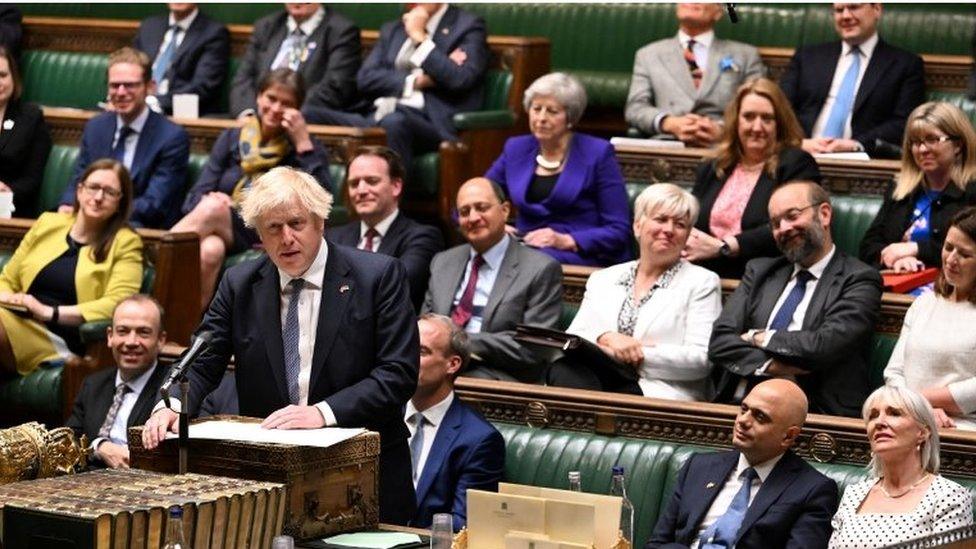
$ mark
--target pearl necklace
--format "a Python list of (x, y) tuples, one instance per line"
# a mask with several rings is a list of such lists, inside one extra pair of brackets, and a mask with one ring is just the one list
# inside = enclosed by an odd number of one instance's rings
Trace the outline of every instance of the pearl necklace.
[(537, 165), (544, 169), (551, 171), (558, 170), (562, 165), (566, 157), (565, 153), (560, 160), (556, 161), (548, 161), (540, 152), (535, 158)]
[(884, 482), (883, 477), (879, 485), (879, 486), (883, 494), (890, 499), (897, 499), (903, 497), (912, 491), (928, 478), (929, 473), (925, 473), (924, 475), (903, 492), (897, 495), (893, 495), (888, 492), (884, 486)]

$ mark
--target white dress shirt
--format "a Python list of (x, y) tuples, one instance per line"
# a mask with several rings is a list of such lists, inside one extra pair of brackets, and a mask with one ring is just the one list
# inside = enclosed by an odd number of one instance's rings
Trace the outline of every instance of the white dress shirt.
[[(700, 536), (727, 512), (735, 496), (742, 486), (743, 481), (741, 475), (750, 465), (743, 454), (739, 454), (738, 464), (731, 473), (713, 501), (711, 506), (699, 526), (699, 530), (695, 540), (690, 547), (694, 549), (700, 545)], [(783, 453), (765, 462), (751, 467), (756, 471), (758, 478), (753, 480), (750, 490), (749, 504), (751, 505), (764, 482), (783, 455)]]
[[(446, 414), (454, 399), (454, 393), (452, 390), (443, 400), (423, 411), (422, 414), (426, 421), (423, 428), (424, 439), (419, 461), (416, 467), (417, 474), (414, 483), (415, 488), (421, 476), (439, 428)], [(411, 400), (407, 402), (404, 418), (410, 434), (408, 442), (412, 440), (416, 432), (416, 426), (411, 420), (411, 416), (418, 411)]]
[[(786, 331), (797, 331), (802, 329), (805, 315), (813, 295), (825, 269), (836, 252), (836, 246), (832, 245), (830, 251), (821, 259), (806, 270), (814, 277), (807, 282), (803, 298), (798, 305)], [(767, 322), (766, 329), (770, 325), (789, 294), (796, 285), (797, 281), (797, 274), (803, 267), (794, 264), (794, 269), (789, 281), (779, 297)], [(765, 335), (765, 342), (769, 341), (775, 330), (769, 330)]]
[[(373, 252), (378, 251), (384, 237), (392, 224), (396, 219), (398, 215), (398, 209), (394, 209), (393, 212), (373, 227), (378, 234), (373, 238), (372, 247)], [(360, 238), (356, 248), (361, 250), (365, 249), (366, 241), (366, 233), (370, 227), (364, 221), (360, 221)]]
[[(479, 271), (473, 299), (473, 310), (472, 315), (464, 330), (469, 333), (480, 333), (483, 319), (483, 310), (488, 301), (507, 249), (510, 244), (511, 238), (506, 235), (502, 239), (483, 254), (484, 262)], [(464, 275), (454, 297), (452, 304), (452, 310), (459, 302), (469, 279), (471, 261), (477, 253), (472, 247), (470, 252), (469, 259), (464, 268)]]
[[(285, 62), (290, 52), (290, 44), (287, 38), (297, 29), (301, 30), (304, 36), (308, 39), (325, 18), (325, 12), (324, 8), (320, 6), (315, 13), (299, 25), (292, 16), (289, 16), (286, 21), (287, 32), (286, 37), (282, 42), (276, 55), (271, 64), (272, 68), (283, 66), (288, 66)], [(302, 64), (313, 51), (317, 46), (316, 42), (308, 41), (306, 44), (305, 55), (303, 55)]]
[[(853, 58), (851, 54), (852, 46), (842, 41), (841, 45), (842, 49), (827, 97), (818, 117), (812, 129), (812, 137), (821, 137), (845, 75), (853, 62)], [(878, 34), (876, 33), (858, 46), (861, 60), (859, 73), (855, 85), (855, 97), (879, 39)], [(848, 139), (852, 138), (852, 131), (851, 122), (854, 104), (844, 124), (843, 138)]]
[(288, 284), (295, 278), (302, 278), (305, 282), (303, 290), (299, 295), (298, 311), (299, 333), (299, 348), (300, 366), (298, 382), (299, 394), (299, 405), (314, 405), (319, 409), (326, 421), (326, 426), (334, 426), (337, 422), (333, 412), (326, 402), (309, 403), (310, 378), (322, 295), (322, 284), (328, 256), (328, 244), (322, 239), (319, 251), (309, 268), (298, 277), (292, 277), (278, 268), (281, 293), (280, 304), (281, 326), (285, 325), (288, 308), (292, 296)]
[(436, 13), (430, 16), (425, 26), (428, 38), (417, 45), (408, 35), (395, 58), (397, 66), (405, 57), (412, 68), (409, 74), (405, 77), (404, 84), (400, 97), (380, 97), (374, 100), (376, 110), (374, 117), (378, 120), (393, 112), (398, 104), (414, 108), (419, 110), (423, 110), (425, 103), (423, 92), (415, 89), (415, 79), (424, 73), (421, 66), (428, 56), (436, 47), (432, 39), (448, 7), (445, 2)]
[[(145, 372), (127, 383), (130, 389), (124, 396), (110, 431), (108, 439), (97, 437), (91, 442), (91, 448), (96, 449), (100, 443), (106, 440), (127, 447), (127, 427), (129, 417), (139, 397), (158, 365), (157, 362)], [(116, 372), (115, 381), (113, 388), (117, 391), (118, 387), (124, 382), (119, 372)]]
[[(157, 56), (153, 61), (154, 66), (159, 57), (168, 47), (173, 40), (173, 35), (176, 34), (174, 54), (175, 61), (175, 52), (183, 42), (189, 28), (192, 24), (199, 13), (199, 9), (194, 9), (191, 13), (180, 21), (176, 21), (174, 15), (170, 12), (169, 19), (169, 27), (157, 52)], [(169, 90), (169, 80), (164, 78), (161, 82), (157, 82), (157, 86), (156, 95), (166, 95)], [(174, 33), (173, 25), (180, 28), (180, 33)]]
[[(129, 126), (133, 130), (127, 137), (124, 146), (123, 164), (131, 174), (136, 148), (143, 129), (150, 112), (149, 106), (144, 106), (142, 111), (133, 121)], [(120, 135), (121, 129), (125, 124), (121, 116), (117, 115), (116, 128), (112, 143), (113, 151), (117, 143)]]

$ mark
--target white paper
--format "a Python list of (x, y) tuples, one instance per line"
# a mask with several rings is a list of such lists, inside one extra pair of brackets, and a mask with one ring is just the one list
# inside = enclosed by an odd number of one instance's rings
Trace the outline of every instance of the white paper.
[(863, 152), (836, 152), (834, 153), (820, 153), (812, 155), (816, 158), (824, 159), (843, 160), (866, 161), (870, 161), (871, 159), (867, 153)]
[(199, 98), (197, 94), (175, 94), (172, 96), (173, 116), (176, 118), (199, 118)]
[[(244, 423), (233, 421), (214, 420), (191, 424), (189, 430), (189, 438), (194, 439), (228, 440), (265, 443), (273, 443), (304, 446), (330, 447), (367, 431), (362, 428), (332, 428), (310, 429), (267, 429), (261, 428), (260, 423)], [(166, 438), (177, 438), (176, 434), (168, 433)]]
[(685, 144), (678, 140), (672, 140), (645, 138), (639, 138), (621, 137), (617, 136), (610, 139), (611, 144), (615, 147), (625, 146), (634, 148), (655, 149), (665, 148), (672, 149), (681, 149), (685, 148)]
[(412, 543), (416, 544), (422, 541), (418, 535), (414, 534), (394, 532), (377, 532), (366, 532), (342, 534), (323, 539), (324, 542), (335, 545), (340, 545), (359, 548), (386, 549), (400, 545)]

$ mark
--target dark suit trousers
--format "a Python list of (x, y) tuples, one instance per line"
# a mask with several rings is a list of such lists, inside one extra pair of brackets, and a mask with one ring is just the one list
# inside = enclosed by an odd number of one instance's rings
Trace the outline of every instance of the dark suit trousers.
[(379, 461), (379, 522), (402, 525), (407, 525), (416, 512), (416, 497), (412, 479), (411, 457), (407, 440), (403, 439), (388, 446), (382, 445)]
[(352, 112), (344, 112), (324, 107), (305, 107), (303, 114), (310, 123), (359, 127), (382, 127), (386, 132), (387, 145), (399, 154), (408, 173), (408, 178), (412, 178), (413, 154), (437, 151), (441, 140), (439, 133), (423, 111), (409, 107), (398, 105), (396, 110), (385, 117), (378, 123), (374, 120), (373, 111), (366, 115)]

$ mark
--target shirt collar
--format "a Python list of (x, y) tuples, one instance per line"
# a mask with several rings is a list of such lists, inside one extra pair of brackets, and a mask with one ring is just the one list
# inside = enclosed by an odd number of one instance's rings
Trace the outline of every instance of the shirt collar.
[[(829, 252), (815, 264), (806, 269), (817, 281), (821, 278), (826, 268), (830, 261), (836, 253), (836, 246), (832, 244)], [(802, 266), (795, 264), (792, 277), (795, 277), (798, 272), (802, 269)]]
[(154, 362), (152, 366), (144, 372), (134, 379), (127, 382), (124, 382), (119, 371), (116, 372), (115, 381), (115, 386), (116, 388), (123, 383), (126, 383), (129, 387), (132, 393), (138, 396), (146, 385), (151, 376), (158, 364), (158, 362)]
[[(149, 116), (150, 110), (147, 105), (144, 105), (141, 113), (134, 119), (132, 123), (128, 124), (129, 128), (133, 130), (137, 134), (141, 134), (144, 126)], [(117, 117), (117, 130), (126, 124), (125, 123), (119, 114)]]
[(293, 33), (296, 28), (300, 28), (302, 32), (305, 36), (310, 36), (316, 29), (323, 20), (325, 16), (324, 8), (320, 6), (315, 13), (299, 25), (290, 14), (287, 19), (286, 24), (289, 34)]
[[(870, 59), (876, 46), (877, 46), (880, 37), (876, 31), (872, 36), (867, 39), (858, 46), (859, 50), (866, 58)], [(850, 53), (852, 46), (846, 42), (842, 40), (842, 56), (845, 56)]]
[(707, 48), (710, 48), (712, 42), (715, 36), (714, 30), (710, 30), (704, 33), (692, 37), (680, 30), (678, 32), (678, 39), (683, 49), (687, 48), (688, 41), (693, 38), (697, 43), (701, 44)]
[[(394, 211), (373, 227), (382, 239), (385, 236), (393, 222), (395, 221), (398, 215), (398, 209), (394, 209)], [(360, 238), (364, 237), (369, 227), (365, 222), (361, 221), (360, 224)]]
[[(667, 269), (658, 279), (652, 287), (668, 288), (673, 279), (686, 261), (680, 258), (676, 263)], [(636, 274), (639, 263), (638, 261), (633, 261), (631, 266), (621, 275), (617, 282), (618, 284), (629, 288), (633, 286), (636, 280)]]
[(751, 466), (756, 472), (759, 478), (761, 483), (764, 482), (780, 459), (782, 458), (784, 454), (780, 454), (762, 463), (754, 465), (750, 465), (744, 454), (743, 455), (740, 451), (738, 463), (735, 470), (735, 477), (738, 478), (744, 470)]
[(289, 283), (295, 278), (301, 278), (305, 280), (305, 285), (314, 289), (320, 289), (323, 280), (328, 254), (328, 246), (326, 240), (323, 238), (320, 243), (320, 247), (318, 253), (309, 268), (298, 277), (292, 277), (279, 268), (278, 271), (281, 291), (284, 292)]
[[(446, 397), (439, 402), (431, 406), (422, 412), (424, 418), (436, 428), (440, 425), (454, 399), (454, 393), (452, 390)], [(411, 400), (407, 402), (405, 410), (405, 418), (409, 418), (414, 415), (418, 411)]]
[(169, 26), (171, 27), (175, 25), (179, 26), (184, 34), (192, 24), (199, 13), (199, 9), (194, 9), (188, 16), (179, 21), (176, 21), (172, 13), (170, 13), (169, 18)]
[(425, 27), (429, 37), (433, 37), (449, 5), (450, 4), (444, 3), (434, 14), (430, 16)]
[[(503, 260), (511, 239), (507, 234), (497, 243), (482, 254), (481, 254), (486, 266), (492, 270), (497, 270)], [(469, 257), (473, 258), (478, 252), (471, 248)]]

